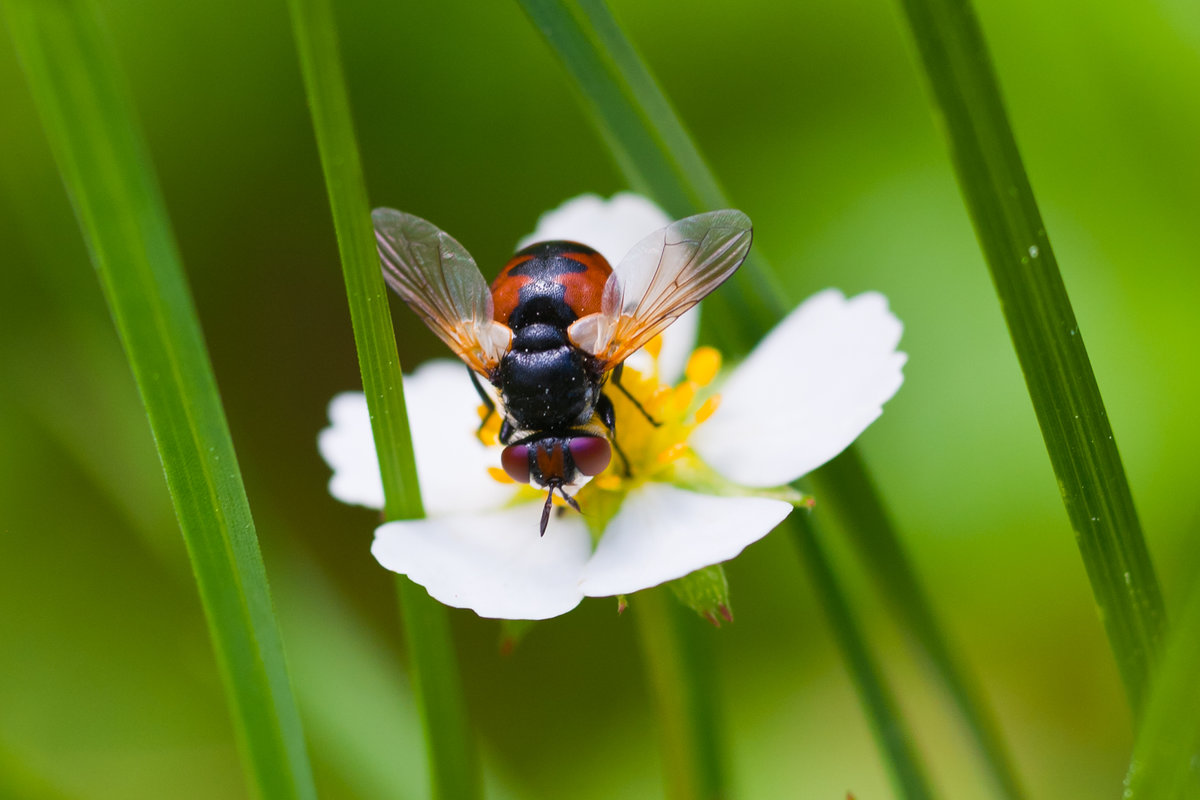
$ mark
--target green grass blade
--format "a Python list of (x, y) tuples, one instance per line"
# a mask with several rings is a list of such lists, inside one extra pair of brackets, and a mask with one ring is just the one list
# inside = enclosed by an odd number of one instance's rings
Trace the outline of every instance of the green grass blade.
[[(729, 203), (666, 98), (602, 1), (585, 0), (575, 3), (562, 0), (519, 0), (523, 10), (551, 45), (573, 79), (590, 114), (631, 186), (658, 201), (669, 213), (677, 218), (716, 208), (729, 207)], [(776, 278), (761, 257), (753, 253), (744, 266), (705, 305), (706, 319), (720, 323), (706, 328), (722, 346), (734, 352), (746, 352), (788, 310)]]
[(1012, 760), (997, 723), (971, 673), (964, 668), (937, 623), (935, 613), (907, 555), (901, 546), (891, 518), (882, 504), (858, 452), (851, 447), (816, 473), (812, 480), (816, 496), (828, 500), (857, 552), (871, 554), (863, 559), (875, 585), (889, 598), (905, 598), (905, 602), (897, 604), (892, 609), (922, 644), (929, 659), (943, 675), (944, 683), (965, 723), (978, 739), (980, 752), (991, 760), (988, 765), (996, 785), (1006, 798), (1019, 798), (1025, 795), (1012, 766)]
[(954, 166), (1001, 304), (1084, 563), (1133, 711), (1140, 713), (1151, 669), (1165, 633), (1165, 614), (1159, 588), (1101, 396), (1050, 243), (1007, 118), (979, 25), (967, 0), (902, 0), (946, 133)]
[(10, 28), (57, 163), (84, 234), (146, 409), (193, 568), (221, 672), (228, 692), (241, 748), (260, 796), (273, 798), (315, 798), (310, 767), (244, 487), (182, 266), (123, 76), (91, 3), (80, 0), (12, 0), (6, 5)]
[[(602, 0), (520, 0), (523, 9), (547, 40), (575, 82), (588, 109), (632, 186), (650, 194), (677, 216), (729, 204), (661, 90)], [(902, 553), (897, 534), (884, 513), (859, 520), (869, 526), (861, 530), (859, 553), (875, 575), (890, 573), (898, 578), (881, 583), (889, 602), (907, 620), (960, 711), (999, 785), (1014, 787), (1018, 784), (989, 712), (959, 663), (947, 656), (951, 651), (906, 559), (884, 564), (882, 553)], [(752, 253), (752, 260), (721, 290), (705, 301), (705, 317), (711, 337), (736, 354), (746, 354), (766, 329), (779, 320), (788, 309), (771, 270), (761, 256)], [(837, 486), (836, 498), (849, 504), (881, 509), (885, 506), (869, 479)], [(855, 477), (851, 475), (825, 479), (826, 486)]]
[(899, 797), (917, 800), (935, 796), (894, 698), (884, 682), (880, 669), (865, 644), (865, 636), (854, 615), (810, 520), (804, 512), (798, 511), (785, 523), (808, 571), (815, 591), (824, 607), (834, 636), (847, 664), (880, 749), (885, 753), (894, 788)]
[[(387, 519), (410, 519), (423, 515), (393, 329), (381, 272), (339, 51), (334, 18), (329, 0), (290, 0), (293, 26), (335, 225), (362, 376), (384, 487)], [(475, 744), (469, 728), (447, 610), (406, 578), (399, 577), (396, 584), (426, 740), (434, 798), (477, 798), (482, 796), (482, 781)]]
[(1200, 584), (1193, 580), (1187, 603), (1169, 636), (1147, 697), (1126, 781), (1125, 800), (1186, 800), (1200, 796), (1200, 763), (1197, 756), (1200, 751), (1200, 696), (1195, 681), (1200, 673)]
[(637, 624), (649, 685), (656, 706), (668, 797), (674, 800), (715, 800), (729, 796), (724, 769), (724, 756), (712, 654), (706, 652), (703, 625), (692, 611), (676, 601), (669, 591), (661, 587), (637, 594), (629, 609)]
[(332, 10), (327, 0), (290, 0), (294, 33), (329, 198), (347, 292), (357, 353), (384, 485), (389, 519), (418, 518), (423, 513), (402, 386), (399, 380), (401, 370), (384, 282), (381, 274), (365, 185), (342, 68)]

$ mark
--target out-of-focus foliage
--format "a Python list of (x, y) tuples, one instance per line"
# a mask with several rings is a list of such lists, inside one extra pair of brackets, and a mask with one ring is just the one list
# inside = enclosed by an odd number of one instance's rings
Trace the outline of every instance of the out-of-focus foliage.
[[(707, 4), (620, 1), (614, 6), (734, 201), (756, 221), (756, 244), (782, 272), (793, 302), (822, 287), (883, 290), (906, 325), (907, 383), (861, 443), (938, 610), (991, 696), (1032, 796), (1116, 796), (1132, 744), (1129, 715), (1009, 341), (893, 3)], [(239, 797), (245, 790), (214, 659), (143, 413), (5, 32), (0, 52), (0, 794), (21, 797)], [(400, 672), (391, 578), (366, 553), (375, 515), (331, 501), (314, 441), (329, 397), (359, 380), (332, 226), (284, 4), (176, 4), (152, 14), (141, 3), (113, 1), (104, 6), (155, 160), (207, 339), (264, 550), (323, 797), (417, 796), (424, 764)], [(1200, 83), (1200, 16), (1184, 3), (1074, 5), (1020, 1), (979, 6), (1009, 110), (1116, 433), (1170, 610), (1195, 561), (1198, 374), (1196, 336), (1200, 106), (1185, 101)], [(469, 247), (485, 271), (496, 269), (541, 212), (573, 194), (624, 188), (558, 66), (514, 3), (382, 4), (348, 0), (336, 8), (371, 200), (431, 218)], [(607, 601), (589, 601), (567, 617), (534, 626), (511, 656), (499, 654), (497, 624), (454, 613), (469, 701), (496, 771), (520, 797), (658, 796), (662, 782), (634, 626)], [(718, 653), (735, 795), (747, 797), (885, 795), (887, 781), (854, 694), (788, 542), (773, 535), (727, 567), (738, 622), (711, 632)], [(949, 797), (983, 797), (981, 778), (902, 638), (863, 580), (851, 583), (935, 778)], [(408, 366), (444, 352), (411, 313), (396, 307), (400, 354)]]

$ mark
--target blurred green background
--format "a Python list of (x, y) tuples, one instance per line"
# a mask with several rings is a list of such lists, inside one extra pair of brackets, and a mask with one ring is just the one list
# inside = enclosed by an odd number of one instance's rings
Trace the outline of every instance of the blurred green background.
[[(894, 2), (710, 3), (616, 1), (613, 5), (735, 202), (756, 221), (756, 245), (783, 274), (793, 302), (822, 287), (883, 291), (906, 324), (907, 383), (861, 444), (941, 617), (991, 698), (1032, 796), (1063, 798), (1117, 797), (1132, 741), (1128, 711), (994, 294), (969, 225)], [(283, 1), (159, 4), (103, 3), (153, 154), (207, 339), (255, 515), (323, 797), (418, 797), (424, 792), (424, 758), (402, 667), (392, 579), (367, 553), (376, 515), (332, 501), (314, 442), (331, 395), (360, 384), (327, 202)], [(205, 625), (141, 405), (5, 31), (0, 41), (0, 797), (237, 798), (247, 793)], [(1015, 127), (1112, 420), (1170, 609), (1195, 572), (1200, 502), (1196, 486), (1200, 224), (1200, 9), (1186, 2), (1073, 4), (986, 0), (978, 6)], [(514, 3), (379, 3), (345, 0), (336, 8), (371, 201), (421, 214), (461, 239), (490, 277), (541, 212), (582, 191), (610, 193), (626, 188), (558, 65)], [(633, 623), (606, 600), (588, 600), (571, 615), (536, 625), (512, 656), (499, 655), (497, 623), (453, 613), (468, 696), (499, 797), (655, 797), (662, 793), (654, 726)], [(728, 566), (737, 622), (709, 635), (717, 653), (733, 790), (741, 797), (887, 798), (890, 786), (855, 696), (788, 539), (771, 535)], [(836, 542), (839, 561), (945, 797), (988, 797), (983, 776), (905, 638)], [(400, 353), (407, 366), (445, 353), (411, 313), (396, 308)]]

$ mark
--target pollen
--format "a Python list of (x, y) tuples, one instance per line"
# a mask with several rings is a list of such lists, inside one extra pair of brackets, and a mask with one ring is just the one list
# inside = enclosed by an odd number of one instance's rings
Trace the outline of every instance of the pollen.
[(661, 464), (668, 464), (676, 460), (685, 455), (688, 448), (685, 442), (677, 442), (658, 453), (656, 460)]

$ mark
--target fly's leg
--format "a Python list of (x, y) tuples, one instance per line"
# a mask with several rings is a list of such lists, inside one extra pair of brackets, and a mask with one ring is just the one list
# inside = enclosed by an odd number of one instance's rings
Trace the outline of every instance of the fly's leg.
[(611, 381), (628, 399), (634, 406), (646, 419), (652, 426), (657, 427), (662, 424), (653, 418), (644, 408), (638, 400), (619, 382), (623, 371), (623, 362), (613, 369), (611, 375)]
[(631, 476), (630, 462), (617, 441), (615, 430), (615, 410), (611, 400), (605, 395), (601, 394), (596, 404), (596, 411), (605, 427), (609, 431), (611, 444), (622, 460), (624, 476)]
[[(468, 373), (475, 389), (487, 411), (480, 424), (477, 430), (477, 436), (481, 434), (494, 413), (496, 413), (496, 403), (482, 386), (475, 371), (468, 367)], [(501, 438), (503, 439), (503, 424)]]

